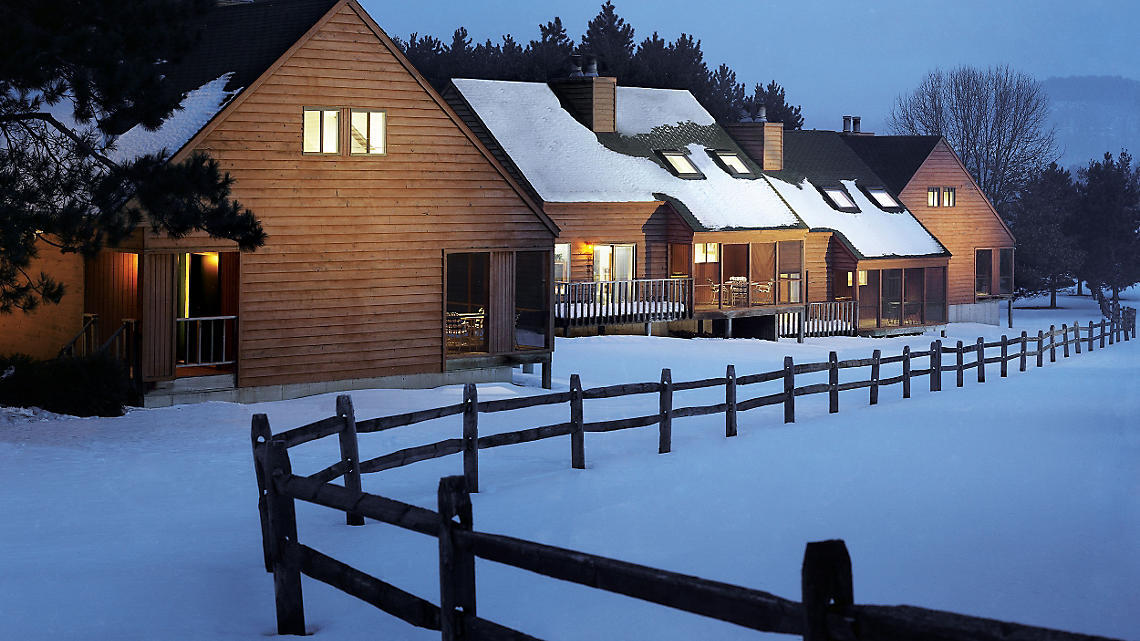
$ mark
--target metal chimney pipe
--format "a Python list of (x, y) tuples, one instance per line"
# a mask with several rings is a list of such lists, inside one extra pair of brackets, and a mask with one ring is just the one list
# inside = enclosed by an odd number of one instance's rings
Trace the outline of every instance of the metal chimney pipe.
[(852, 129), (853, 133), (861, 133), (861, 116), (852, 116)]
[(584, 75), (582, 69), (582, 60), (583, 56), (579, 54), (570, 54), (571, 72), (568, 77), (575, 78), (581, 77)]
[(592, 54), (587, 54), (585, 57), (585, 64), (584, 75), (587, 77), (598, 77), (598, 63), (597, 56)]
[(850, 133), (852, 126), (852, 116), (848, 115), (843, 115), (843, 133)]
[(766, 123), (767, 121), (766, 109), (766, 105), (762, 104), (759, 107), (758, 116), (757, 120), (761, 123)]

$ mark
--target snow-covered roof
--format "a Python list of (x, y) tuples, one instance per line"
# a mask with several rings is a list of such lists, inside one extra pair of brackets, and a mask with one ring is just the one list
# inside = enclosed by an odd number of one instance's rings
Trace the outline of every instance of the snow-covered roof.
[[(653, 202), (665, 195), (682, 203), (698, 224), (706, 229), (791, 227), (803, 225), (764, 178), (734, 178), (716, 164), (706, 151), (719, 141), (735, 148), (735, 144), (688, 91), (618, 87), (616, 97), (616, 134), (595, 134), (567, 112), (548, 85), (541, 83), (459, 79), (452, 82), (540, 197), (547, 202)], [(704, 174), (705, 179), (684, 179), (671, 174), (651, 152), (662, 147), (687, 149), (690, 161)], [(664, 147), (656, 145), (657, 141), (676, 141)]]
[(856, 213), (843, 212), (832, 207), (816, 187), (805, 178), (797, 185), (774, 177), (770, 177), (770, 182), (802, 220), (813, 229), (828, 229), (840, 233), (864, 258), (878, 258), (896, 256), (941, 255), (946, 251), (933, 236), (907, 211), (885, 211), (877, 206), (857, 185), (854, 180), (839, 180), (860, 211)]
[(150, 131), (140, 125), (136, 125), (118, 137), (114, 144), (114, 150), (107, 155), (113, 160), (120, 163), (130, 161), (147, 154), (153, 154), (165, 150), (170, 156), (177, 152), (229, 102), (241, 89), (227, 91), (225, 88), (233, 73), (226, 73), (194, 90), (188, 92), (177, 109), (168, 116), (156, 130)]

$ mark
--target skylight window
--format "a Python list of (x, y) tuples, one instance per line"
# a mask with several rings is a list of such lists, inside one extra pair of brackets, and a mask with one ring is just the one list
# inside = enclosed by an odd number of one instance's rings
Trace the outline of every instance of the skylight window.
[(753, 173), (750, 168), (746, 165), (737, 153), (724, 151), (713, 151), (716, 157), (729, 174), (736, 176), (749, 176)]
[(858, 211), (858, 208), (851, 198), (844, 189), (837, 187), (828, 187), (822, 189), (823, 192), (831, 202), (833, 207), (840, 210), (849, 210)]
[(696, 167), (685, 153), (674, 150), (658, 151), (659, 156), (666, 161), (668, 167), (673, 174), (682, 178), (705, 178), (704, 174)]
[(872, 197), (881, 208), (888, 209), (896, 209), (901, 207), (897, 201), (884, 189), (880, 187), (872, 187), (867, 189), (867, 193)]

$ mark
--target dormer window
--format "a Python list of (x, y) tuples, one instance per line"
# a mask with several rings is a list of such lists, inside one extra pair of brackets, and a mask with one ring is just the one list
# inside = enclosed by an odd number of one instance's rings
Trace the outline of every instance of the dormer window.
[(657, 153), (661, 159), (665, 161), (666, 167), (677, 177), (688, 179), (701, 179), (705, 178), (704, 174), (693, 164), (686, 153), (676, 150), (659, 150)]
[(901, 209), (901, 205), (882, 187), (870, 187), (866, 189), (867, 194), (884, 210)]
[(731, 151), (709, 150), (709, 154), (717, 163), (721, 168), (734, 177), (751, 177), (754, 175), (752, 171), (744, 162), (738, 153)]
[(304, 107), (303, 112), (303, 153), (310, 154), (339, 154), (340, 129), (339, 124), (340, 108), (316, 108)]
[(821, 188), (822, 193), (826, 196), (832, 207), (838, 210), (850, 213), (856, 213), (860, 211), (851, 197), (843, 187), (835, 186), (830, 186)]

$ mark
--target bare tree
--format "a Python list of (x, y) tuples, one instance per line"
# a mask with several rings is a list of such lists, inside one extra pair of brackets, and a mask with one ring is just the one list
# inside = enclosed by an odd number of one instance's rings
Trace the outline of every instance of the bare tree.
[(1034, 171), (1056, 160), (1058, 156), (1052, 128), (1048, 125), (1049, 100), (1041, 85), (1031, 77), (1004, 65), (985, 69), (963, 66), (948, 72), (937, 69), (929, 73), (919, 86), (908, 94), (899, 96), (889, 116), (889, 123), (895, 133), (917, 135), (940, 135), (946, 138), (983, 191), (1000, 212), (1012, 199)]

